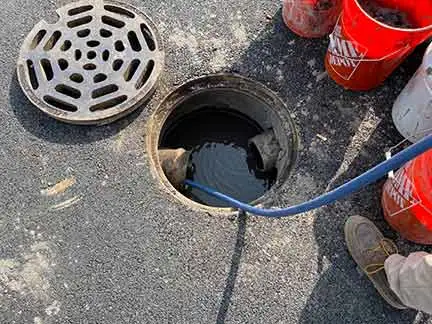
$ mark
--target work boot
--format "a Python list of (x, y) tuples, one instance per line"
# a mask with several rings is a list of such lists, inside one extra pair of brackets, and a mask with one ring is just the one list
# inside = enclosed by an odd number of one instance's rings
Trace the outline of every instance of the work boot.
[(357, 264), (370, 279), (381, 296), (392, 306), (398, 309), (405, 309), (407, 308), (390, 288), (384, 268), (384, 262), (390, 255), (398, 253), (398, 249), (393, 241), (386, 239), (376, 226), (369, 219), (359, 216), (352, 216), (347, 221), (345, 225), (345, 237), (347, 246), (350, 253)]

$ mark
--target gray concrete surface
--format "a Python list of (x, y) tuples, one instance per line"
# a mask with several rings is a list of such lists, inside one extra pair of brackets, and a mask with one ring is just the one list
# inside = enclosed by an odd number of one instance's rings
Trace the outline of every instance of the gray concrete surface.
[[(278, 205), (283, 206), (307, 199), (354, 176), (382, 159), (384, 148), (397, 143), (400, 139), (390, 122), (391, 104), (418, 64), (418, 57), (413, 57), (379, 89), (368, 93), (354, 93), (343, 90), (325, 76), (322, 60), (327, 41), (299, 39), (281, 24), (279, 1), (262, 0), (130, 1), (153, 16), (167, 46), (166, 69), (159, 89), (148, 106), (113, 124), (101, 127), (77, 127), (56, 122), (32, 107), (19, 88), (15, 72), (15, 62), (21, 42), (35, 23), (68, 1), (29, 0), (6, 0), (1, 3), (0, 77), (0, 185), (0, 323), (391, 323), (432, 323), (428, 316), (414, 311), (395, 311), (385, 304), (365, 277), (361, 275), (347, 253), (343, 238), (343, 223), (349, 215), (360, 214), (374, 220), (406, 253), (423, 247), (407, 243), (389, 229), (382, 217), (379, 205), (380, 183), (347, 199), (304, 215), (282, 220), (270, 220), (252, 217), (235, 219), (193, 211), (164, 195), (157, 181), (149, 172), (144, 143), (144, 125), (160, 99), (178, 84), (190, 78), (210, 72), (231, 71), (260, 80), (279, 93), (289, 106), (299, 128), (302, 142), (301, 153), (295, 172), (277, 198)], [(65, 179), (53, 189), (46, 189)]]

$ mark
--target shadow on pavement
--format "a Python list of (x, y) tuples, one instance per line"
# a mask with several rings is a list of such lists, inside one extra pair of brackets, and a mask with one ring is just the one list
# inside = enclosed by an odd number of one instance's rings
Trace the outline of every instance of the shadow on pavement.
[(377, 323), (407, 323), (426, 324), (428, 321), (427, 317), (422, 314), (417, 315), (417, 311), (407, 310), (402, 311), (394, 309), (383, 300), (380, 297), (372, 285), (367, 283), (367, 276), (354, 280), (351, 278), (359, 278), (359, 273), (355, 270), (354, 266), (350, 269), (339, 269), (337, 266), (333, 265), (322, 273), (302, 312), (299, 323), (309, 324), (320, 323), (350, 323), (354, 324)]
[[(352, 92), (339, 87), (325, 73), (323, 58), (328, 46), (328, 39), (306, 39), (296, 36), (284, 26), (280, 10), (257, 36), (245, 53), (232, 67), (231, 71), (247, 76), (262, 82), (277, 93), (286, 103), (298, 127), (302, 145), (295, 174), (311, 178), (317, 187), (309, 191), (306, 187), (304, 195), (299, 197), (287, 187), (283, 201), (301, 202), (306, 194), (310, 198), (350, 180), (383, 160), (385, 149), (393, 146), (402, 139), (393, 126), (391, 119), (392, 103), (420, 64), (424, 49), (423, 44), (380, 88), (367, 92)], [(351, 215), (358, 214), (371, 218), (391, 238), (396, 238), (382, 218), (380, 208), (380, 195), (381, 181), (333, 205), (321, 209), (317, 212), (314, 231), (319, 251), (318, 262), (321, 276), (302, 313), (301, 323), (376, 323), (379, 318), (386, 318), (388, 323), (411, 323), (422, 314), (409, 310), (401, 312), (393, 309), (382, 300), (368, 280), (360, 275), (345, 248), (343, 229), (345, 220)], [(349, 161), (347, 169), (340, 168), (345, 160)], [(324, 142), (317, 139), (317, 134), (326, 137)], [(418, 248), (411, 245), (410, 250)]]
[(241, 259), (242, 254), (245, 243), (245, 237), (247, 221), (247, 216), (243, 213), (239, 213), (238, 218), (238, 228), (235, 246), (231, 261), (231, 265), (229, 273), (227, 278), (225, 287), (219, 309), (216, 322), (218, 324), (224, 324), (229, 308), (237, 277)]
[[(392, 308), (378, 294), (372, 284), (356, 265), (349, 254), (346, 248), (343, 229), (346, 219), (353, 215), (359, 215), (370, 218), (387, 237), (396, 241), (401, 254), (405, 255), (415, 251), (430, 251), (430, 248), (404, 241), (391, 229), (382, 216), (381, 200), (382, 187), (386, 179), (384, 179), (379, 182), (369, 186), (357, 193), (343, 200), (318, 210), (314, 224), (314, 232), (319, 251), (318, 270), (321, 276), (312, 293), (302, 314), (302, 323), (322, 323), (327, 318), (343, 318), (344, 322), (355, 323), (375, 323), (378, 316), (383, 316), (386, 323), (419, 323), (419, 317), (424, 317), (426, 321), (429, 316), (421, 314), (413, 310), (400, 311)], [(391, 127), (391, 119), (380, 123), (349, 166), (347, 170), (337, 177), (332, 186), (334, 188), (352, 179), (383, 160), (385, 150), (398, 142), (403, 138)]]
[(9, 94), (9, 100), (14, 113), (23, 127), (32, 134), (37, 137), (50, 142), (64, 144), (81, 144), (94, 142), (111, 137), (115, 135), (134, 121), (144, 109), (145, 103), (141, 107), (129, 115), (111, 124), (100, 126), (91, 126), (73, 125), (61, 122), (54, 119), (45, 114), (31, 103), (24, 94), (21, 89), (16, 74), (14, 73), (10, 83)]

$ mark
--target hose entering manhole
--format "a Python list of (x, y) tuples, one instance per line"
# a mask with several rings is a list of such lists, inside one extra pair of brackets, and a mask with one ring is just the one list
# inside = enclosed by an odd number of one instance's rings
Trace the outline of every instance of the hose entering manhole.
[[(265, 194), (274, 184), (277, 178), (276, 166), (280, 148), (274, 134), (273, 130), (265, 131), (253, 119), (246, 115), (223, 106), (208, 106), (203, 97), (201, 109), (187, 113), (178, 119), (174, 118), (171, 123), (163, 132), (160, 147), (181, 148), (174, 151), (181, 155), (174, 157), (173, 163), (168, 163), (164, 154), (167, 150), (161, 149), (159, 157), (165, 173), (175, 188), (180, 188), (185, 178), (179, 182), (180, 177), (177, 173), (185, 174), (185, 169), (180, 163), (183, 157), (189, 156), (189, 164), (186, 173), (190, 178), (198, 182), (206, 183), (243, 201), (253, 201)], [(187, 190), (182, 192), (191, 199), (200, 203), (213, 206), (229, 207), (225, 204), (195, 190)], [(216, 92), (211, 96), (228, 96), (228, 92), (224, 94)], [(270, 141), (276, 145), (271, 153), (269, 147)], [(265, 159), (260, 156), (259, 151), (265, 154)], [(178, 111), (183, 111), (185, 106), (180, 106)], [(182, 149), (186, 149), (187, 153), (182, 154)], [(171, 165), (178, 169), (170, 169)]]
[[(191, 187), (185, 188), (183, 182), (186, 177), (199, 183), (204, 183), (240, 200), (255, 204), (271, 205), (281, 187), (288, 180), (296, 160), (298, 149), (298, 135), (288, 109), (281, 99), (262, 84), (240, 76), (231, 74), (214, 74), (192, 80), (177, 88), (164, 99), (149, 122), (150, 128), (147, 133), (149, 156), (156, 172), (167, 190), (186, 204), (213, 212), (230, 213), (230, 205)], [(188, 159), (188, 165), (183, 164)]]
[(354, 179), (335, 189), (316, 198), (301, 204), (282, 209), (275, 210), (258, 208), (241, 202), (231, 197), (203, 185), (190, 180), (185, 180), (186, 185), (193, 187), (227, 203), (233, 207), (256, 215), (276, 218), (288, 216), (306, 212), (330, 204), (347, 196), (359, 190), (372, 183), (377, 181), (391, 171), (399, 168), (411, 160), (432, 148), (432, 135), (429, 135), (428, 137), (400, 152), (388, 160), (381, 163)]
[[(206, 181), (198, 181), (190, 176), (187, 165), (183, 165), (182, 173), (173, 182), (178, 189), (183, 185), (220, 202), (227, 206), (257, 215), (278, 218), (306, 212), (332, 203), (357, 191), (387, 175), (391, 171), (397, 169), (421, 154), (432, 148), (432, 135), (411, 146), (343, 185), (329, 192), (301, 204), (282, 209), (268, 209), (255, 207), (259, 205), (269, 205), (279, 186), (287, 180), (296, 159), (297, 149), (297, 133), (290, 117), (286, 106), (277, 96), (261, 84), (245, 78), (234, 75), (220, 74), (207, 76), (190, 81), (184, 84), (167, 96), (155, 113), (150, 124), (150, 133), (148, 141), (150, 156), (156, 170), (169, 191), (183, 202), (189, 202), (168, 181), (169, 174), (164, 174), (159, 153), (164, 133), (171, 125), (186, 115), (192, 110), (200, 110), (203, 106), (203, 99), (230, 107), (243, 107), (242, 113), (249, 114), (256, 121), (265, 120), (270, 122), (263, 127), (263, 131), (251, 137), (248, 143), (261, 158), (260, 167), (264, 169), (267, 162), (272, 165), (272, 152), (279, 150), (276, 166), (278, 173), (277, 185), (273, 186), (264, 196), (252, 202), (243, 201), (232, 194), (214, 187)], [(182, 157), (191, 156), (185, 150)], [(252, 98), (252, 101), (244, 102), (244, 98)], [(179, 179), (185, 179), (182, 185)], [(181, 160), (187, 164), (189, 160)]]

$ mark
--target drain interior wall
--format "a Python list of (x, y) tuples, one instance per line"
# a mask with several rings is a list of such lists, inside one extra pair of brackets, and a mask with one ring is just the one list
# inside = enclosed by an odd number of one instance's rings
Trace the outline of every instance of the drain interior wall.
[(253, 120), (264, 130), (272, 128), (274, 129), (276, 137), (282, 148), (276, 165), (278, 172), (277, 181), (283, 178), (281, 170), (287, 169), (291, 153), (286, 149), (291, 147), (289, 140), (289, 134), (286, 134), (283, 129), (282, 120), (277, 116), (275, 112), (270, 109), (267, 104), (258, 98), (237, 90), (228, 89), (213, 89), (209, 90), (202, 90), (180, 102), (173, 110), (171, 114), (166, 121), (159, 137), (159, 144), (160, 146), (165, 133), (171, 125), (184, 116), (194, 111), (207, 107), (215, 107), (223, 109), (231, 109), (239, 112), (247, 116)]

